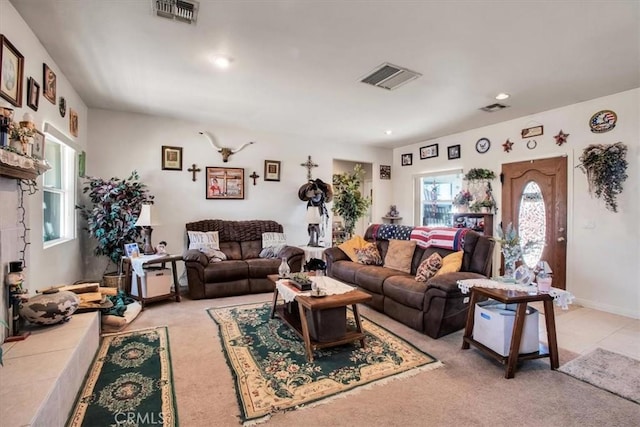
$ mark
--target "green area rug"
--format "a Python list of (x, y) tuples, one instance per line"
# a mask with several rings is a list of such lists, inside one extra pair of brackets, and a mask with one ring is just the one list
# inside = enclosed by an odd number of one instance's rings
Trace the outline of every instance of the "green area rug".
[(112, 334), (103, 335), (102, 343), (80, 393), (67, 425), (72, 426), (178, 426), (172, 376), (167, 326)]
[(640, 361), (629, 357), (600, 348), (596, 349), (569, 362), (559, 368), (560, 371), (590, 384), (603, 389), (634, 402), (640, 404)]
[(241, 412), (241, 422), (253, 422), (279, 411), (289, 410), (334, 396), (382, 380), (401, 375), (410, 375), (442, 366), (440, 362), (373, 322), (361, 316), (366, 334), (366, 349), (361, 349), (359, 342), (315, 351), (313, 363), (306, 361), (304, 343), (290, 327), (277, 318), (270, 319), (270, 304), (261, 303), (238, 306), (208, 309), (209, 314), (219, 326), (221, 342), (235, 381), (237, 396)]

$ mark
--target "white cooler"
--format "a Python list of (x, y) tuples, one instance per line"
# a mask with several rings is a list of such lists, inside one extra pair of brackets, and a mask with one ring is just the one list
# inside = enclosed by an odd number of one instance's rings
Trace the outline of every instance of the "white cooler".
[(171, 269), (156, 267), (158, 268), (150, 267), (145, 269), (145, 276), (141, 277), (141, 284), (142, 296), (138, 296), (137, 275), (132, 269), (131, 294), (136, 297), (149, 298), (157, 296), (166, 295), (171, 292), (172, 280), (172, 274)]
[[(504, 304), (491, 299), (476, 304), (474, 319), (473, 339), (503, 356), (508, 356), (511, 342), (513, 327), (515, 322), (516, 304)], [(539, 350), (538, 322), (539, 314), (537, 310), (531, 306), (527, 306), (527, 313), (525, 319), (519, 352), (519, 354), (523, 354), (535, 352)]]

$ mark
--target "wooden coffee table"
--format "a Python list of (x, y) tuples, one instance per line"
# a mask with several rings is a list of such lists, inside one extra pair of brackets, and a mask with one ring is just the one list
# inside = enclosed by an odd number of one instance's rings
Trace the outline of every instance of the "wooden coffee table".
[[(317, 349), (331, 347), (355, 341), (360, 341), (362, 347), (365, 348), (365, 339), (358, 311), (357, 304), (366, 302), (372, 299), (370, 295), (362, 291), (355, 289), (344, 294), (330, 295), (321, 298), (317, 298), (304, 295), (298, 295), (294, 298), (297, 303), (299, 317), (295, 313), (289, 312), (287, 304), (277, 304), (279, 292), (275, 286), (271, 314), (272, 319), (277, 314), (287, 324), (304, 340), (307, 358), (309, 362), (313, 362), (313, 351)], [(319, 311), (332, 309), (351, 306), (356, 324), (355, 328), (347, 329), (343, 335), (337, 338), (321, 342), (311, 339), (307, 317), (307, 312), (313, 313)], [(279, 279), (278, 275), (268, 275), (269, 279), (276, 283)]]

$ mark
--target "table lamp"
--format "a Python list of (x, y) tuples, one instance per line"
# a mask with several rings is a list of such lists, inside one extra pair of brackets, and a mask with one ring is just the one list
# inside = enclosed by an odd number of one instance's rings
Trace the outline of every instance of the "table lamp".
[(134, 226), (142, 227), (142, 234), (144, 241), (143, 248), (142, 250), (144, 255), (151, 255), (155, 253), (155, 250), (151, 242), (151, 238), (152, 230), (151, 225), (154, 225), (154, 221), (152, 219), (152, 213), (151, 204), (143, 204), (138, 218)]
[(308, 232), (310, 236), (310, 239), (307, 246), (315, 247), (319, 247), (318, 241), (320, 229), (319, 225), (322, 221), (320, 213), (320, 208), (316, 206), (308, 206), (305, 217), (306, 222), (308, 225)]

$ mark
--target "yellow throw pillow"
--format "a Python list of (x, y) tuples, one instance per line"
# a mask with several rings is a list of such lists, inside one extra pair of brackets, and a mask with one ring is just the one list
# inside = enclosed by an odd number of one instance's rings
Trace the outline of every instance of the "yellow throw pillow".
[(411, 272), (412, 259), (416, 245), (416, 241), (410, 240), (402, 240), (390, 239), (384, 262), (384, 267), (394, 269), (407, 273)]
[(354, 262), (358, 262), (358, 258), (355, 250), (362, 248), (369, 243), (365, 239), (358, 235), (355, 236), (341, 244), (337, 246)]
[(436, 276), (447, 273), (452, 272), (456, 272), (460, 271), (464, 252), (462, 251), (458, 251), (444, 257), (442, 260), (442, 266), (436, 274)]

